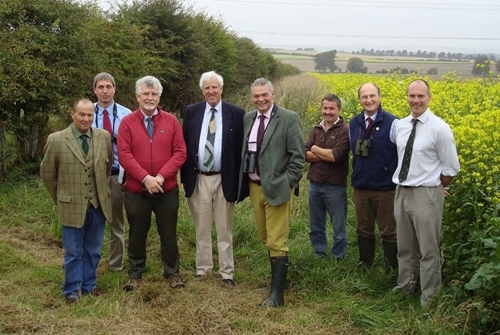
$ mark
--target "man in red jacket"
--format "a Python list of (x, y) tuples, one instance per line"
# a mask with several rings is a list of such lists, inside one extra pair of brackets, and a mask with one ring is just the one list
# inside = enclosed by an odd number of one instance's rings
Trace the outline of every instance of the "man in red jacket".
[(158, 233), (160, 237), (161, 251), (161, 259), (163, 266), (163, 277), (168, 280), (172, 288), (180, 288), (184, 286), (179, 276), (179, 254), (176, 235), (177, 215), (179, 204), (179, 192), (177, 182), (177, 172), (186, 160), (186, 148), (181, 127), (177, 119), (172, 115), (158, 108), (158, 105), (163, 88), (159, 80), (152, 76), (146, 76), (136, 81), (136, 95), (139, 106), (137, 110), (123, 118), (118, 135), (118, 152), (119, 160), (126, 173), (126, 191), (124, 203), (128, 221), (130, 225), (128, 254), (129, 258), (129, 280), (123, 289), (127, 291), (135, 290), (140, 286), (143, 272), (146, 266), (146, 240), (151, 224), (151, 212), (155, 212)]

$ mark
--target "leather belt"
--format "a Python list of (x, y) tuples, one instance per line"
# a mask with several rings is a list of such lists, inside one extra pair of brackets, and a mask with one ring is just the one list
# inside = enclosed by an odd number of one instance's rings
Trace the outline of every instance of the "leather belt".
[(202, 171), (198, 170), (198, 173), (201, 174), (208, 176), (212, 176), (214, 175), (221, 174), (221, 171)]
[(256, 180), (250, 179), (250, 181), (260, 186), (262, 185), (261, 180)]
[(114, 175), (118, 175), (119, 173), (119, 169), (113, 169), (111, 172), (112, 177)]
[(413, 186), (403, 185), (399, 185), (403, 188), (415, 188), (418, 186)]

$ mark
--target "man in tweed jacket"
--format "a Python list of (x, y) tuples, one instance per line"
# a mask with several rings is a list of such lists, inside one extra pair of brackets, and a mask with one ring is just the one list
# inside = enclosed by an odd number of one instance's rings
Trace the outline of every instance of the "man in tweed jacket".
[(71, 112), (73, 123), (66, 129), (49, 135), (44, 151), (45, 155), (41, 164), (41, 177), (48, 191), (54, 202), (58, 207), (58, 218), (63, 227), (62, 231), (63, 243), (65, 251), (64, 260), (65, 277), (63, 287), (63, 291), (69, 304), (76, 303), (80, 293), (97, 296), (102, 293), (96, 285), (96, 272), (100, 257), (100, 252), (103, 240), (105, 220), (111, 221), (111, 206), (110, 191), (106, 177), (110, 175), (113, 158), (110, 134), (106, 131), (91, 127), (94, 116), (94, 107), (91, 101), (87, 99), (81, 99), (76, 101)]

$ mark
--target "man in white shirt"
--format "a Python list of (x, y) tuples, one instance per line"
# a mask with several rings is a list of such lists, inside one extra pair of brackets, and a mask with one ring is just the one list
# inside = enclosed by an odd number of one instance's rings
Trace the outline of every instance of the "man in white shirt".
[(397, 127), (396, 140), (398, 155), (398, 165), (393, 177), (393, 182), (397, 184), (394, 205), (394, 212), (397, 225), (397, 237), (399, 270), (398, 283), (394, 290), (410, 295), (414, 293), (418, 277), (420, 274), (421, 297), (420, 301), (423, 307), (428, 304), (441, 285), (440, 242), (440, 236), (445, 189), (459, 170), (459, 163), (455, 144), (451, 128), (441, 119), (430, 112), (428, 106), (431, 99), (431, 95), (428, 83), (423, 80), (415, 80), (410, 83), (407, 92), (407, 98), (412, 114), (399, 121)]

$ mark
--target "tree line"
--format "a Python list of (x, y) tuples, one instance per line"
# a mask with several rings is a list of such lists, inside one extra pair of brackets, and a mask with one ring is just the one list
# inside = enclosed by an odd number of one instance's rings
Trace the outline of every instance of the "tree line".
[[(471, 72), (474, 76), (489, 76), (493, 74), (492, 66), (495, 66), (496, 72), (500, 74), (500, 59), (496, 62), (491, 60), (491, 57), (484, 55), (478, 55), (473, 58), (474, 62)], [(331, 50), (325, 52), (319, 53), (314, 56), (315, 70), (319, 72), (333, 72), (337, 71), (340, 72), (341, 70), (335, 63), (337, 50)], [(364, 65), (364, 61), (358, 57), (350, 57), (346, 67), (346, 72), (357, 73), (368, 73), (368, 68)], [(415, 73), (415, 70), (411, 71), (406, 68), (398, 68), (378, 71), (376, 72), (382, 74), (395, 73), (399, 73), (404, 74)], [(438, 75), (438, 67), (432, 67), (427, 72), (428, 75)]]
[[(427, 58), (433, 59), (435, 58), (442, 59), (472, 60), (479, 54), (463, 53), (439, 52), (439, 53), (432, 51), (429, 52), (424, 50), (417, 50), (416, 52), (404, 50), (374, 50), (373, 48), (369, 50), (367, 49), (362, 49), (359, 51), (352, 51), (351, 53), (354, 55), (384, 56), (418, 57)], [(487, 56), (490, 61), (496, 61), (496, 57), (491, 53)]]
[(250, 39), (237, 36), (215, 18), (186, 6), (179, 0), (148, 0), (123, 3), (112, 13), (104, 12), (95, 2), (89, 1), (84, 3), (73, 0), (2, 0), (0, 4), (0, 154), (0, 173), (9, 166), (17, 165), (30, 166), (36, 171), (46, 137), (55, 121), (62, 118), (67, 123), (69, 109), (73, 101), (80, 97), (94, 98), (92, 88), (92, 79), (96, 73), (104, 71), (111, 73), (117, 82), (116, 100), (130, 108), (136, 109), (134, 81), (145, 75), (155, 75), (165, 88), (160, 102), (163, 108), (177, 114), (187, 105), (201, 98), (198, 83), (199, 77), (204, 71), (215, 70), (224, 77), (224, 87), (226, 92), (248, 91), (253, 80), (259, 77), (266, 77), (272, 80), (300, 72), (299, 68), (279, 62), (268, 52), (261, 49)]

